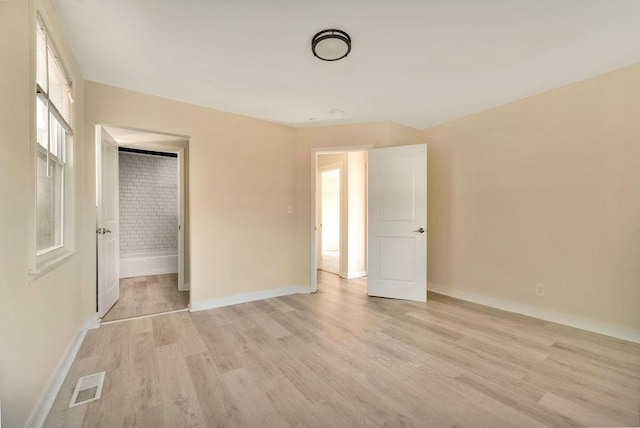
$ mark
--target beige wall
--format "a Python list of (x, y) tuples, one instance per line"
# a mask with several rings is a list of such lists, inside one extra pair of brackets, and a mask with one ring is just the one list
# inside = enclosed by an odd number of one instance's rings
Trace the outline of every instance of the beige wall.
[[(435, 284), (604, 322), (640, 329), (640, 65), (636, 65), (423, 131), (424, 139), (428, 144), (429, 281)], [(537, 283), (545, 285), (545, 297), (535, 296), (535, 287)]]
[(317, 166), (320, 167), (326, 166), (334, 163), (341, 162), (346, 162), (346, 153), (332, 153), (330, 154), (319, 154), (317, 158)]
[[(389, 122), (297, 129), (298, 201), (299, 208), (297, 276), (309, 278), (309, 263), (305, 251), (309, 246), (310, 213), (304, 209), (310, 205), (309, 169), (312, 148), (368, 145), (378, 147), (427, 142), (428, 148), (428, 276), (430, 284), (465, 292), (640, 330), (640, 178), (640, 65), (635, 65), (420, 132)], [(544, 284), (545, 297), (535, 296), (535, 284)]]
[[(107, 124), (189, 136), (189, 199), (191, 298), (193, 302), (301, 284), (291, 263), (295, 249), (295, 214), (287, 214), (287, 205), (295, 205), (295, 159), (294, 130), (280, 125), (121, 89), (92, 82), (86, 82), (85, 108), (86, 140), (93, 138), (95, 124)], [(88, 144), (86, 154), (87, 169), (86, 176), (87, 188), (86, 201), (94, 200), (94, 147)], [(85, 261), (95, 267), (94, 253), (90, 252)]]
[(348, 226), (348, 256), (346, 273), (348, 278), (352, 278), (364, 276), (367, 270), (366, 262), (367, 202), (366, 194), (367, 190), (367, 160), (368, 156), (367, 152), (347, 152), (347, 183), (348, 191), (347, 196), (348, 202), (347, 206)]
[(73, 82), (74, 99), (72, 120), (76, 132), (75, 145), (71, 158), (76, 189), (71, 196), (79, 201), (84, 190), (83, 177), (83, 82), (76, 63), (66, 43), (58, 21), (49, 2), (9, 1), (0, 3), (0, 98), (2, 105), (0, 116), (0, 142), (3, 154), (0, 158), (0, 197), (3, 202), (0, 211), (0, 389), (3, 426), (16, 427), (24, 425), (58, 364), (85, 318), (91, 314), (91, 308), (83, 304), (92, 273), (83, 267), (83, 253), (88, 249), (84, 246), (86, 229), (82, 228), (84, 212), (82, 203), (76, 203), (73, 215), (75, 222), (75, 253), (54, 270), (35, 279), (28, 274), (32, 260), (30, 244), (33, 238), (34, 224), (34, 194), (32, 187), (35, 177), (33, 166), (35, 88), (33, 80), (35, 6), (39, 9)]

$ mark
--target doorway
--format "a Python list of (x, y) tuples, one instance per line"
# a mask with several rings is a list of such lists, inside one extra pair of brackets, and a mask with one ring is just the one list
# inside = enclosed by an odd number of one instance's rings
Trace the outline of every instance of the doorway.
[(188, 310), (190, 297), (185, 248), (185, 241), (188, 237), (188, 226), (186, 220), (186, 202), (187, 186), (185, 170), (188, 166), (188, 139), (184, 137), (110, 126), (99, 126), (97, 132), (97, 183), (98, 312), (103, 323), (175, 311)]
[(323, 152), (318, 153), (315, 160), (316, 196), (315, 222), (316, 226), (316, 258), (318, 275), (323, 274), (325, 284), (329, 273), (345, 280), (366, 277), (366, 230), (367, 226), (366, 187), (367, 151), (360, 150)]
[[(321, 227), (320, 188), (322, 179), (319, 168), (327, 157), (336, 156), (346, 166), (341, 173), (340, 272), (334, 279), (345, 285), (350, 285), (345, 279), (366, 277), (366, 291), (369, 296), (421, 301), (427, 301), (427, 150), (426, 143), (410, 145), (375, 148), (361, 146), (347, 148), (311, 149), (312, 213), (314, 217), (311, 229), (311, 270), (310, 287), (312, 292), (318, 291), (318, 283), (326, 283), (328, 274), (318, 268), (321, 264)], [(361, 195), (361, 200), (351, 198), (348, 191), (352, 184), (365, 188), (363, 192), (352, 192), (351, 196)], [(352, 244), (362, 249), (361, 256), (353, 256)], [(350, 172), (362, 169), (362, 174), (354, 174), (354, 180)], [(359, 220), (350, 222), (353, 216), (358, 216)], [(362, 239), (356, 239), (356, 234), (361, 234)]]

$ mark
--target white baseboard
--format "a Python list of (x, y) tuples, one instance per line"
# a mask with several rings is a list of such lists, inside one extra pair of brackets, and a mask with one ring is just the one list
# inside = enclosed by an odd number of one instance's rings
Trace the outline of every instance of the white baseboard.
[(56, 368), (50, 380), (39, 399), (26, 424), (27, 428), (37, 428), (42, 427), (49, 413), (60, 390), (88, 330), (91, 330), (99, 327), (99, 321), (97, 315), (84, 320), (79, 329)]
[(166, 254), (142, 254), (136, 255), (128, 255), (119, 259), (119, 270), (120, 278), (125, 278), (178, 273), (178, 255)]
[(427, 290), (440, 294), (502, 310), (532, 317), (576, 328), (601, 334), (637, 343), (640, 343), (640, 330), (585, 318), (553, 311), (525, 304), (518, 303), (488, 296), (465, 291), (446, 286), (430, 283)]
[(87, 331), (90, 330), (96, 329), (100, 327), (100, 320), (97, 313), (96, 312), (95, 316), (88, 318), (84, 321), (82, 325), (82, 329)]
[(310, 286), (291, 286), (282, 288), (274, 289), (251, 293), (243, 294), (208, 300), (192, 302), (191, 307), (191, 312), (199, 311), (238, 304), (288, 295), (297, 294), (307, 294), (311, 292)]
[(361, 271), (363, 272), (344, 272), (340, 274), (340, 277), (347, 279), (353, 279), (367, 276), (367, 272), (365, 271)]
[(129, 278), (145, 276), (149, 276), (169, 274), (173, 274), (178, 273), (178, 270), (175, 268), (166, 267), (168, 268), (144, 269), (131, 270), (129, 269), (120, 274), (120, 278)]

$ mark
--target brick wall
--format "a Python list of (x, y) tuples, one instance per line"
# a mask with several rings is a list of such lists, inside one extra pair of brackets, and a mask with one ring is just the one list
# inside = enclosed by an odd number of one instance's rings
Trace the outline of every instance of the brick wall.
[(120, 250), (121, 254), (155, 251), (174, 251), (177, 255), (178, 243), (178, 176), (177, 159), (166, 157), (120, 152), (119, 157), (119, 192), (120, 214)]

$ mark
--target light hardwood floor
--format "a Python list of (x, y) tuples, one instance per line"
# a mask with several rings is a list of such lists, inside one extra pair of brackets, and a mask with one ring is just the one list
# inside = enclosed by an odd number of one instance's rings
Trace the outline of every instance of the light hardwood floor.
[(104, 317), (102, 321), (113, 321), (137, 316), (155, 314), (174, 310), (187, 308), (189, 303), (189, 291), (178, 291), (177, 286), (178, 274), (165, 274), (163, 275), (146, 276), (120, 279), (120, 298)]
[[(409, 426), (426, 427), (627, 426), (640, 425), (640, 345), (432, 294), (426, 304), (367, 297), (365, 279), (346, 281), (330, 274), (320, 273), (317, 295), (295, 295), (194, 313), (178, 313), (108, 325), (88, 333), (46, 422), (46, 426), (146, 426), (153, 427), (212, 426), (282, 427), (291, 426), (336, 427), (369, 426)], [(101, 400), (66, 409), (78, 377), (106, 370), (106, 378)]]

